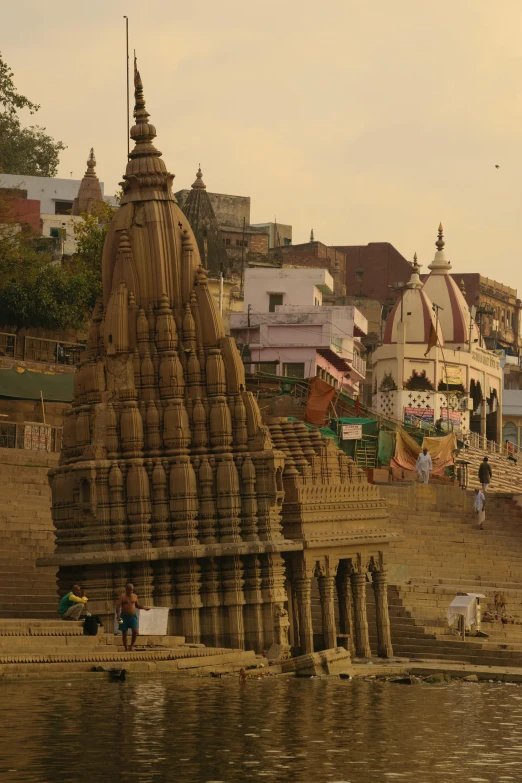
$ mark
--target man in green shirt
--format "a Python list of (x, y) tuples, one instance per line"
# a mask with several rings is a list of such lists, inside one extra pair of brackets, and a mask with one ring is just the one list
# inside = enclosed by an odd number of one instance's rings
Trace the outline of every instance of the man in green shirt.
[(82, 613), (87, 614), (86, 610), (86, 606), (88, 599), (84, 594), (79, 585), (73, 585), (71, 591), (64, 596), (60, 602), (58, 612), (63, 620), (79, 620)]

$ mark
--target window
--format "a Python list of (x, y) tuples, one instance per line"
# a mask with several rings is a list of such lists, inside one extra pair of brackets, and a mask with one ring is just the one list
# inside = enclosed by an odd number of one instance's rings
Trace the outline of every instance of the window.
[(229, 246), (231, 244), (231, 240), (229, 238), (225, 238), (223, 239), (223, 243), (225, 246)]
[(277, 362), (263, 362), (258, 364), (258, 372), (271, 374), (276, 376), (277, 372)]
[(55, 214), (60, 215), (70, 215), (73, 204), (73, 201), (55, 201)]
[(506, 326), (509, 327), (510, 327), (510, 311), (506, 311)]
[(50, 230), (50, 236), (54, 238), (59, 238), (60, 236), (60, 229), (56, 227), (51, 227)]
[(283, 294), (269, 294), (269, 312), (275, 312), (276, 305), (283, 305)]
[(505, 311), (506, 310), (502, 309), (501, 314), (501, 319), (503, 323), (505, 320)]
[(283, 363), (283, 372), (284, 376), (296, 378), (305, 378), (305, 363)]
[(243, 247), (248, 247), (248, 240), (236, 240), (236, 246)]
[(287, 246), (291, 245), (292, 241), (290, 238), (284, 238), (284, 245)]

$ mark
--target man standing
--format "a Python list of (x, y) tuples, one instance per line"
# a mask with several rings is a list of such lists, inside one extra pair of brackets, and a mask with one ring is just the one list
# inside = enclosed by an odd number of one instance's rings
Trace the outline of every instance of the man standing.
[[(134, 587), (132, 583), (128, 583), (125, 588), (125, 592), (120, 596), (117, 607), (117, 616), (122, 632), (123, 642), (125, 651), (133, 651), (138, 633), (138, 617), (136, 613), (137, 609), (147, 611), (151, 608), (140, 605), (138, 597), (134, 592)], [(129, 628), (132, 633), (130, 649), (128, 649), (127, 642), (127, 635)]]
[(485, 456), (479, 468), (478, 475), (479, 480), (482, 486), (482, 491), (486, 494), (490, 482), (492, 477), (492, 471), (490, 466), (488, 462), (488, 458), (489, 457)]
[(63, 597), (60, 602), (58, 612), (61, 616), (61, 620), (79, 620), (82, 614), (88, 614), (86, 611), (86, 605), (89, 599), (84, 594), (79, 585), (73, 585), (71, 591), (64, 596)]
[(431, 457), (428, 452), (427, 448), (423, 448), (417, 459), (416, 466), (420, 483), (428, 484), (429, 480), (429, 475), (432, 468), (432, 461)]
[(479, 529), (483, 530), (483, 524), (485, 520), (485, 496), (483, 492), (479, 489), (475, 489), (474, 509), (477, 514)]

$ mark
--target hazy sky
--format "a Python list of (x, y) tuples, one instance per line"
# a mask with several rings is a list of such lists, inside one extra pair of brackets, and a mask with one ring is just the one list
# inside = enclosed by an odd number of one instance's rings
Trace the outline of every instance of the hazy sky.
[(478, 271), (522, 291), (520, 259), (522, 159), (522, 3), (518, 0), (268, 0), (148, 0), (92, 0), (88, 2), (19, 0), (2, 6), (2, 50), (21, 92), (42, 105), (36, 121), (69, 147), (62, 155), (59, 176), (81, 178), (90, 146), (95, 147), (98, 173), (108, 193), (115, 192), (126, 163), (124, 13), (130, 17), (130, 48), (136, 48), (151, 120), (158, 129), (157, 145), (175, 178), (174, 189), (191, 186), (200, 160), (208, 190), (251, 196), (252, 223), (276, 219), (293, 225), (295, 243), (306, 241), (313, 226), (316, 238), (328, 244), (365, 244), (372, 241), (389, 241), (409, 259), (416, 250), (423, 265), (431, 263), (439, 220), (444, 224), (448, 253), (455, 271)]

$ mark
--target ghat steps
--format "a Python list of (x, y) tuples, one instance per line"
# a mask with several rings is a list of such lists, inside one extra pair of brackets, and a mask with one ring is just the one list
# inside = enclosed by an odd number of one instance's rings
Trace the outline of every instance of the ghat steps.
[(469, 486), (472, 490), (481, 486), (478, 477), (478, 471), (480, 464), (483, 460), (484, 456), (488, 456), (488, 461), (491, 467), (492, 472), (491, 491), (497, 492), (522, 493), (522, 459), (518, 460), (517, 464), (510, 460), (508, 460), (506, 455), (490, 453), (474, 447), (470, 447), (467, 449), (462, 449), (457, 458), (459, 460), (465, 460), (470, 463), (468, 467), (469, 482)]
[(132, 653), (124, 651), (121, 637), (106, 633), (101, 629), (97, 636), (84, 636), (81, 622), (54, 620), (10, 620), (0, 619), (0, 676), (50, 672), (90, 672), (95, 666), (149, 672), (157, 671), (174, 672), (211, 672), (221, 673), (267, 664), (266, 660), (252, 651), (217, 648), (186, 644), (183, 637), (174, 636), (152, 637), (138, 637), (136, 648)]
[[(522, 666), (522, 626), (485, 623), (482, 629), (490, 635), (488, 639), (472, 637), (463, 642), (447, 624), (447, 608), (459, 592), (479, 592), (487, 597), (481, 601), (482, 611), (494, 609), (495, 593), (503, 592), (507, 612), (522, 619), (522, 586), (520, 565), (522, 552), (522, 511), (512, 497), (490, 492), (487, 497), (485, 530), (479, 530), (472, 508), (472, 494), (454, 488), (416, 487), (415, 493), (418, 504), (397, 504), (391, 510), (391, 525), (403, 535), (403, 541), (392, 543), (389, 556), (390, 568), (389, 607), (394, 653), (399, 656), (449, 660), (490, 665)], [(368, 611), (372, 650), (376, 645), (376, 637), (372, 632), (374, 611), (373, 596), (368, 595)], [(430, 492), (437, 496), (442, 510), (421, 509)], [(447, 504), (452, 492), (455, 503)]]
[(48, 469), (58, 464), (58, 454), (12, 449), (0, 449), (0, 618), (56, 618), (57, 600), (56, 574), (54, 568), (35, 568), (37, 558), (52, 553), (54, 549), (54, 532), (51, 514), (51, 494), (47, 478)]

